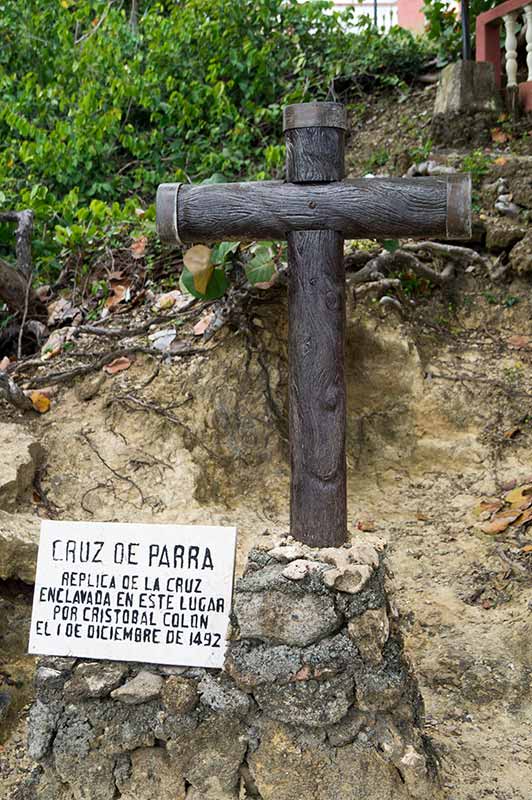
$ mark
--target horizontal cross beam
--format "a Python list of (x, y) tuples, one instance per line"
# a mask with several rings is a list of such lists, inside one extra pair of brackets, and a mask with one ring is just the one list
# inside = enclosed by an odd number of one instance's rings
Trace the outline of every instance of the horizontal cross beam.
[(305, 183), (258, 182), (196, 185), (178, 184), (162, 184), (158, 189), (157, 216), (160, 239), (167, 242), (198, 243), (228, 240), (286, 239), (289, 232), (303, 230), (334, 230), (349, 238), (429, 237), (467, 239), (471, 234), (471, 183), (469, 175), (453, 175), (431, 178), (372, 178), (313, 184)]

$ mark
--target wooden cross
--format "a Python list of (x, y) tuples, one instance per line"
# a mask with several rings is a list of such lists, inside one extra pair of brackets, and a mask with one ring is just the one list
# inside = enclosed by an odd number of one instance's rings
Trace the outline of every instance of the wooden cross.
[(284, 109), (284, 129), (286, 141), (286, 182), (259, 182), (195, 185), (162, 183), (157, 194), (157, 224), (161, 240), (173, 243), (205, 243), (226, 240), (286, 239), (288, 244), (289, 292), (289, 421), (291, 465), (290, 534), (311, 546), (338, 546), (347, 540), (347, 527), (345, 434), (346, 426), (346, 396), (344, 372), (345, 318), (345, 281), (343, 246), (345, 238), (430, 237), (464, 239), (470, 237), (470, 178), (464, 175), (410, 179), (376, 178), (345, 181), (344, 147), (347, 118), (344, 106), (336, 103), (319, 102), (290, 105)]

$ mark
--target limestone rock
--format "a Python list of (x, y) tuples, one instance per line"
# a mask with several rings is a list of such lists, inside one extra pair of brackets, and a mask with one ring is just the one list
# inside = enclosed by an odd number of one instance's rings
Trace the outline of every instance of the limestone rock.
[(337, 590), (351, 594), (355, 594), (361, 591), (365, 586), (372, 575), (373, 571), (368, 565), (354, 565), (341, 569), (335, 568), (324, 573), (323, 580), (326, 585)]
[(278, 644), (304, 646), (320, 639), (336, 631), (341, 626), (341, 618), (336, 612), (332, 598), (326, 595), (306, 594), (296, 596), (278, 591), (266, 591), (255, 593), (242, 592), (236, 594), (234, 608), (240, 629), (241, 638), (258, 639)]
[(380, 663), (382, 660), (382, 648), (388, 639), (390, 631), (390, 625), (385, 607), (380, 609), (368, 610), (363, 614), (350, 620), (348, 624), (348, 633), (356, 645), (364, 661), (372, 663)]
[(26, 515), (10, 514), (0, 510), (0, 579), (16, 578), (28, 583), (34, 583), (39, 537), (40, 520)]
[[(366, 800), (410, 800), (411, 796), (396, 768), (374, 749), (355, 742), (336, 749), (324, 743), (315, 742), (312, 747), (303, 747), (295, 730), (280, 722), (270, 721), (262, 728), (260, 746), (249, 757), (249, 766), (262, 800), (300, 800), (305, 797), (314, 800), (352, 800), (357, 797)], [(434, 800), (438, 795), (433, 791), (429, 796)]]
[(519, 275), (523, 275), (532, 273), (532, 232), (528, 232), (526, 236), (517, 244), (512, 249), (509, 256), (512, 269)]
[(280, 562), (285, 563), (299, 559), (303, 559), (308, 558), (310, 548), (301, 543), (296, 543), (294, 544), (280, 544), (268, 551), (268, 555)]
[(288, 564), (282, 571), (282, 575), (286, 578), (296, 581), (300, 581), (313, 572), (324, 568), (325, 565), (320, 563), (304, 559), (296, 559)]
[(237, 717), (242, 718), (248, 713), (251, 703), (248, 696), (237, 688), (222, 675), (216, 678), (210, 674), (206, 674), (201, 681), (198, 687), (201, 697), (201, 703), (222, 714), (229, 714)]
[(29, 496), (36, 470), (45, 455), (42, 447), (21, 425), (10, 423), (2, 423), (0, 427), (0, 439), (2, 446), (0, 453), (0, 509), (7, 511), (15, 511)]
[(60, 710), (53, 706), (45, 704), (39, 699), (32, 706), (29, 713), (28, 722), (28, 751), (31, 758), (38, 760), (44, 758), (48, 751), (52, 742)]
[(140, 748), (133, 751), (131, 755), (131, 766), (128, 777), (123, 781), (117, 775), (117, 786), (120, 792), (121, 800), (185, 800), (185, 786), (183, 777), (178, 774), (167, 753), (161, 748)]
[(196, 797), (206, 800), (236, 800), (239, 783), (239, 769), (246, 753), (247, 743), (243, 728), (235, 721), (222, 716), (213, 715), (204, 721), (195, 731), (193, 737), (187, 735), (168, 741), (167, 748), (175, 767), (193, 787)]
[(347, 713), (354, 700), (354, 681), (352, 677), (343, 675), (322, 681), (311, 680), (297, 681), (284, 686), (273, 683), (257, 687), (254, 694), (258, 704), (267, 717), (295, 725), (303, 725), (311, 727), (322, 727), (339, 722)]
[(168, 712), (177, 716), (181, 716), (188, 713), (194, 709), (199, 701), (199, 697), (196, 683), (192, 680), (178, 676), (171, 676), (165, 682), (161, 694), (162, 703)]
[(74, 672), (73, 677), (65, 684), (65, 697), (70, 700), (76, 699), (97, 698), (105, 697), (120, 684), (127, 671), (126, 667), (118, 663), (110, 663), (100, 662), (92, 663), (81, 663)]
[(507, 223), (497, 220), (493, 220), (487, 225), (486, 232), (486, 247), (490, 252), (498, 253), (511, 248), (524, 237), (526, 230), (521, 226), (509, 222)]
[(145, 703), (158, 697), (163, 686), (163, 678), (157, 674), (142, 670), (132, 679), (122, 686), (111, 692), (111, 697), (124, 703), (134, 705)]
[(90, 751), (81, 758), (55, 754), (55, 766), (59, 776), (71, 789), (75, 800), (113, 800), (116, 796), (116, 787), (113, 774), (114, 758), (109, 756), (105, 756), (97, 751)]
[(100, 373), (95, 376), (88, 377), (77, 386), (76, 393), (78, 398), (82, 401), (88, 401), (94, 398), (99, 392), (106, 380), (106, 376), (104, 373)]
[(249, 691), (258, 685), (275, 681), (286, 683), (297, 673), (301, 666), (301, 652), (298, 648), (289, 647), (285, 645), (269, 646), (265, 644), (254, 645), (248, 642), (237, 641), (230, 643), (226, 656), (225, 669), (240, 688)]
[[(514, 177), (511, 181), (511, 188), (514, 202), (523, 207), (528, 209), (532, 209), (532, 179), (530, 175), (522, 174), (520, 176)], [(521, 169), (522, 172), (526, 172), (526, 167), (524, 164)]]

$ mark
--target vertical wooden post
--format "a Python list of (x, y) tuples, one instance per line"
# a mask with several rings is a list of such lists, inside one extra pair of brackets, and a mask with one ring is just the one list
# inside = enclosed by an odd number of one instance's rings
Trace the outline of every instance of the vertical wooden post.
[[(297, 539), (312, 546), (339, 546), (347, 539), (346, 467), (345, 450), (346, 402), (344, 368), (345, 330), (345, 279), (343, 255), (343, 237), (340, 232), (325, 230), (294, 231), (288, 234), (289, 290), (289, 409), (291, 473), (290, 533)], [(344, 178), (344, 146), (346, 115), (344, 106), (334, 103), (309, 103), (288, 106), (283, 113), (287, 153), (287, 179), (294, 183), (310, 183), (338, 181)]]

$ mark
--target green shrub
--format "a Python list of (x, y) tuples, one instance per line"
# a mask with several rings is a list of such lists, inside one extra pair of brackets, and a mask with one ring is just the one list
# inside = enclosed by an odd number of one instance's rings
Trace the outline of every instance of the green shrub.
[[(153, 214), (135, 218), (134, 208), (152, 203), (157, 184), (163, 180), (200, 180), (219, 172), (230, 179), (280, 176), (284, 159), (280, 138), (282, 106), (287, 103), (326, 98), (333, 77), (343, 75), (349, 86), (392, 85), (411, 79), (427, 58), (427, 45), (400, 28), (383, 37), (366, 20), (358, 32), (351, 32), (337, 13), (324, 13), (330, 3), (318, 1), (300, 4), (295, 0), (189, 0), (185, 2), (141, 0), (138, 26), (133, 28), (128, 21), (128, 3), (101, 0), (0, 0), (0, 203), (9, 208), (33, 207), (36, 217), (35, 252), (42, 280), (56, 274), (61, 247), (87, 249), (99, 238), (153, 224)], [(0, 249), (7, 240), (7, 232), (0, 229)]]
[[(434, 42), (438, 49), (439, 62), (443, 64), (457, 59), (461, 53), (462, 28), (460, 11), (460, 7), (448, 0), (424, 0), (423, 12), (427, 21), (426, 32), (430, 41)], [(469, 0), (469, 16), (472, 42), (474, 45), (475, 33), (475, 22), (478, 15), (498, 4), (499, 0)]]

